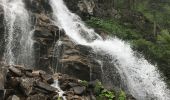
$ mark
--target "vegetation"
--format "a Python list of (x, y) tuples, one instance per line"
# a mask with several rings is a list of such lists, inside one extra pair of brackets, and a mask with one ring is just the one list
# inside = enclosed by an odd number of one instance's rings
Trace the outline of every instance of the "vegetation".
[(87, 87), (88, 86), (88, 82), (84, 80), (80, 80), (80, 82), (83, 86)]
[(104, 89), (104, 88), (100, 81), (96, 81), (96, 83), (94, 89), (94, 93), (96, 94), (97, 98), (97, 100), (126, 100), (126, 96), (125, 92), (121, 90), (120, 93), (117, 93), (112, 90), (110, 90)]
[(125, 92), (121, 90), (119, 94), (118, 100), (126, 100), (126, 96)]
[[(119, 13), (121, 17), (119, 18), (107, 18), (109, 19), (96, 17), (94, 16), (89, 19), (86, 20), (86, 22), (90, 27), (99, 28), (108, 33), (110, 33), (110, 35), (116, 36), (131, 43), (134, 50), (136, 50), (140, 53), (144, 55), (149, 61), (158, 66), (158, 68), (167, 78), (167, 83), (169, 83), (170, 84), (170, 36), (170, 1), (168, 0), (114, 0), (114, 7)], [(135, 22), (135, 19), (130, 16), (122, 15), (125, 13), (123, 13), (126, 7), (126, 12), (128, 11), (131, 13), (138, 14), (136, 15), (140, 17), (140, 21), (138, 18)], [(127, 6), (123, 5), (127, 4)], [(145, 23), (147, 24), (142, 24)]]

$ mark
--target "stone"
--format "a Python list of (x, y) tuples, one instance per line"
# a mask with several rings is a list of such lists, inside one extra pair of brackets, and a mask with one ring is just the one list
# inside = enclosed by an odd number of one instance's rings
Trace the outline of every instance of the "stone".
[(54, 79), (53, 79), (52, 75), (46, 74), (41, 75), (42, 78), (49, 84), (50, 84), (54, 83)]
[(35, 86), (44, 90), (48, 91), (49, 92), (53, 92), (57, 91), (57, 89), (53, 87), (48, 84), (44, 84), (46, 83), (36, 81), (34, 85)]
[(7, 80), (7, 84), (11, 86), (9, 87), (18, 87), (20, 83), (20, 79), (16, 77), (11, 77), (9, 78), (11, 79)]
[(10, 96), (7, 100), (21, 100), (18, 96), (14, 95)]
[(9, 69), (9, 71), (13, 73), (18, 76), (22, 76), (22, 74), (20, 70), (12, 66), (10, 66)]
[[(13, 89), (5, 89), (5, 93), (4, 98), (6, 100), (10, 95), (15, 94), (15, 90)], [(0, 99), (0, 100), (4, 100), (2, 99)]]
[(5, 90), (3, 89), (4, 90), (0, 90), (0, 100), (3, 100), (5, 95)]
[(26, 70), (25, 75), (29, 77), (34, 77), (32, 73), (31, 72), (27, 72)]
[(41, 94), (37, 94), (29, 96), (26, 100), (47, 100), (48, 98), (48, 96)]
[(34, 76), (40, 76), (40, 71), (33, 71), (32, 74)]
[(26, 96), (30, 95), (32, 93), (33, 89), (33, 84), (35, 80), (32, 78), (22, 78), (21, 80), (20, 87), (22, 91), (23, 91)]
[(83, 85), (82, 87), (80, 86), (76, 86), (78, 87), (73, 87), (74, 93), (78, 95), (84, 94), (82, 93), (85, 92), (85, 88), (86, 89)]
[(30, 72), (34, 71), (30, 68), (25, 66), (19, 65), (14, 65), (12, 66), (22, 71), (26, 71)]
[(76, 83), (70, 82), (67, 84), (71, 87), (75, 87), (79, 85)]

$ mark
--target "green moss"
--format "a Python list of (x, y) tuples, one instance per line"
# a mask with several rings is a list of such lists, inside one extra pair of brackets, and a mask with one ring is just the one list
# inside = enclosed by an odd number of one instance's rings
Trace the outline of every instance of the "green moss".
[(101, 82), (97, 80), (95, 85), (94, 90), (95, 94), (99, 95), (104, 87), (103, 86)]
[(126, 100), (126, 96), (125, 92), (121, 90), (119, 94), (118, 100)]
[(108, 100), (112, 100), (116, 97), (115, 96), (113, 91), (111, 91), (104, 89), (103, 91), (102, 89), (101, 95), (100, 93), (99, 98), (106, 98)]
[(81, 85), (88, 87), (86, 86), (88, 86), (88, 82), (84, 80), (82, 80), (80, 81)]

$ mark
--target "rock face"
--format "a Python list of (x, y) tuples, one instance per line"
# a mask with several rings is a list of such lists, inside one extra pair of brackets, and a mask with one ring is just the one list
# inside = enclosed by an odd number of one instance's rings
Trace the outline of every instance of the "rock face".
[[(52, 99), (54, 96), (58, 96), (57, 89), (49, 85), (48, 80), (50, 78), (45, 78), (42, 76), (47, 75), (45, 76), (49, 75), (52, 79), (52, 75), (46, 74), (46, 72), (40, 71), (35, 71), (40, 73), (36, 74), (38, 75), (33, 74), (36, 72), (33, 70), (19, 65), (15, 66), (17, 65), (13, 66), (4, 66), (9, 69), (5, 71), (8, 73), (5, 75), (4, 76), (5, 82), (4, 87), (6, 87), (2, 90), (7, 91), (3, 93), (4, 98), (0, 100), (45, 100), (49, 99), (50, 100), (54, 100)], [(2, 81), (0, 82), (1, 84), (2, 82)], [(41, 99), (42, 98), (44, 99)]]
[[(116, 82), (111, 82), (107, 83), (108, 86), (112, 84), (112, 85), (119, 86), (120, 80), (119, 75), (117, 75), (117, 73), (116, 69), (114, 69), (115, 71), (111, 76), (103, 77), (103, 73), (109, 73), (109, 71), (107, 71), (103, 72), (102, 67), (103, 65), (103, 68), (107, 67), (114, 68), (113, 64), (108, 64), (108, 63), (107, 59), (103, 60), (102, 53), (95, 53), (91, 47), (89, 47), (82, 45), (76, 44), (70, 39), (66, 36), (64, 30), (60, 29), (53, 23), (52, 19), (52, 10), (48, 2), (48, 0), (24, 0), (27, 9), (30, 13), (32, 26), (34, 27), (34, 32), (33, 36), (34, 44), (35, 64), (34, 68), (39, 70), (43, 70), (49, 73), (59, 72), (61, 73), (70, 75), (70, 76), (89, 81), (98, 79), (102, 81), (103, 79), (107, 79), (108, 81), (117, 79), (116, 80)], [(102, 3), (102, 1), (84, 0), (80, 0), (73, 2), (73, 0), (69, 0), (65, 2), (69, 4), (69, 8), (71, 3), (72, 4), (78, 3), (77, 6), (73, 6), (73, 9), (78, 9), (82, 10), (79, 12), (90, 15), (95, 13), (95, 9), (99, 6), (96, 2)], [(22, 76), (22, 72), (21, 72), (14, 67), (10, 67), (9, 70), (12, 71), (15, 76), (20, 77)], [(0, 25), (0, 31), (2, 27), (1, 35), (2, 34), (0, 38), (2, 38), (1, 46), (5, 45), (3, 37), (4, 33), (3, 31), (4, 27), (4, 25)], [(3, 22), (3, 9), (0, 8), (0, 21)], [(31, 73), (27, 72), (26, 75), (31, 76), (32, 76), (39, 74), (35, 72), (30, 74)], [(49, 78), (48, 80), (50, 84), (51, 83), (51, 79)], [(1, 56), (2, 54), (3, 56), (3, 48), (0, 52), (2, 52)], [(100, 62), (100, 60), (102, 60), (105, 62)], [(25, 82), (27, 79), (22, 80)], [(23, 87), (26, 83), (23, 83)], [(49, 76), (45, 76), (43, 77), (47, 77)], [(16, 81), (16, 79), (13, 80)], [(16, 84), (18, 84), (17, 81)]]
[[(55, 52), (59, 52), (60, 54), (58, 61), (59, 66), (56, 65), (57, 69), (57, 71), (73, 76), (79, 78), (83, 80), (97, 79), (101, 79), (100, 72), (101, 74), (101, 71), (100, 64), (96, 61), (93, 58), (94, 54), (93, 50), (89, 47), (81, 45), (75, 44), (71, 41), (70, 41), (68, 37), (64, 37), (60, 39), (61, 41), (60, 45), (58, 45), (58, 47)], [(97, 70), (92, 70), (92, 69), (96, 69)], [(58, 55), (57, 53), (56, 57)]]
[[(22, 100), (26, 99), (27, 100), (38, 100), (37, 98), (43, 98), (39, 100), (44, 100), (51, 99), (55, 97), (58, 97), (58, 95), (55, 91), (57, 90), (49, 85), (55, 81), (50, 74), (57, 72), (69, 75), (69, 77), (64, 75), (63, 78), (57, 78), (61, 82), (60, 84), (63, 90), (68, 91), (66, 95), (69, 99), (67, 100), (82, 100), (83, 97), (86, 100), (90, 100), (94, 97), (90, 93), (87, 88), (81, 85), (75, 78), (88, 81), (92, 81), (97, 79), (103, 82), (106, 87), (110, 88), (122, 86), (120, 77), (116, 69), (112, 63), (108, 63), (110, 59), (104, 57), (105, 54), (102, 52), (94, 52), (92, 48), (84, 45), (76, 44), (70, 39), (66, 36), (64, 31), (55, 25), (52, 20), (52, 12), (51, 8), (48, 3), (48, 0), (24, 0), (27, 9), (30, 13), (32, 26), (34, 27), (34, 31), (33, 38), (34, 42), (35, 66), (32, 66), (38, 71), (20, 66), (9, 66), (7, 77), (6, 91), (5, 98), (10, 97), (9, 100), (13, 100), (13, 98), (18, 98), (18, 97)], [(105, 1), (99, 0), (65, 0), (69, 7), (75, 4), (76, 5), (70, 8), (77, 12), (82, 16), (90, 16), (93, 14), (100, 16), (108, 15), (104, 13), (107, 13), (111, 11), (106, 11), (100, 8)], [(0, 48), (4, 48), (4, 38), (3, 40), (4, 32), (4, 25), (0, 25), (0, 40)], [(3, 22), (3, 11), (0, 7), (0, 22)], [(85, 93), (87, 93), (91, 96), (88, 97), (84, 95), (80, 96)], [(115, 71), (104, 70), (102, 69), (107, 69), (109, 68)], [(1, 50), (0, 55), (3, 55), (3, 50)], [(0, 77), (0, 80), (4, 80), (4, 79)], [(2, 85), (0, 83), (0, 90)], [(100, 12), (105, 15), (99, 14)], [(73, 76), (74, 78), (69, 79)], [(22, 95), (20, 98), (20, 93)], [(112, 6), (112, 4), (109, 6), (108, 7)], [(4, 92), (1, 93), (4, 94)]]
[[(89, 81), (83, 81), (79, 79), (71, 77), (69, 75), (58, 73), (56, 73), (52, 75), (45, 72), (41, 70), (35, 70), (19, 65), (8, 66), (4, 65), (5, 68), (3, 77), (4, 77), (3, 81), (1, 77), (0, 85), (1, 85), (0, 98), (2, 100), (59, 100), (65, 98), (68, 100), (97, 100), (97, 98), (101, 92), (102, 91), (106, 91), (108, 90), (104, 89), (102, 85), (98, 85), (101, 83), (97, 80), (88, 82)], [(62, 89), (65, 92), (61, 95), (59, 95)], [(58, 81), (58, 83), (54, 83), (54, 81)], [(60, 90), (56, 85), (60, 86)], [(127, 99), (130, 100), (136, 100), (134, 99)], [(109, 100), (106, 98), (105, 96), (105, 100)], [(1, 72), (2, 74), (2, 69)], [(4, 84), (1, 83), (6, 83)]]
[(64, 0), (66, 3), (69, 9), (75, 13), (77, 13), (79, 15), (83, 18), (93, 15), (93, 16), (102, 17), (114, 17), (117, 13), (117, 12), (114, 8), (114, 1), (112, 0), (106, 0), (108, 1), (104, 0)]

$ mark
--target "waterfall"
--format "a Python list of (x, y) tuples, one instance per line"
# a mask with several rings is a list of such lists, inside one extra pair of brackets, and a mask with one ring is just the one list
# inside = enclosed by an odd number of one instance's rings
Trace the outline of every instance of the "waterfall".
[(121, 78), (126, 85), (127, 87), (127, 91), (134, 96), (138, 100), (170, 100), (170, 95), (166, 85), (155, 66), (151, 64), (146, 60), (142, 57), (139, 57), (135, 56), (134, 52), (131, 48), (129, 44), (115, 37), (111, 37), (105, 40), (102, 40), (100, 36), (95, 33), (92, 29), (87, 28), (83, 22), (82, 22), (80, 17), (73, 13), (71, 13), (65, 5), (63, 1), (64, 0), (50, 0), (50, 3), (52, 7), (53, 11), (53, 17), (57, 24), (58, 25), (64, 29), (66, 33), (74, 42), (78, 44), (90, 46), (97, 52), (104, 52), (109, 55), (113, 59), (112, 62), (115, 66), (119, 72)]
[(62, 89), (61, 89), (59, 85), (59, 81), (57, 80), (55, 80), (53, 84), (50, 86), (52, 86), (58, 89), (58, 91), (57, 91), (59, 94), (59, 98), (62, 98), (62, 100), (67, 100), (65, 96), (62, 95), (65, 93)]
[(34, 31), (35, 30), (31, 30), (31, 25), (29, 19), (30, 18), (28, 12), (25, 8), (25, 6), (22, 0), (1, 0), (1, 2), (0, 2), (3, 7), (4, 11), (5, 29), (5, 39), (6, 45), (4, 57), (6, 63), (11, 65), (16, 64), (21, 64), (28, 65), (32, 66), (34, 57), (33, 56), (33, 50), (32, 48), (33, 44), (32, 35)]

